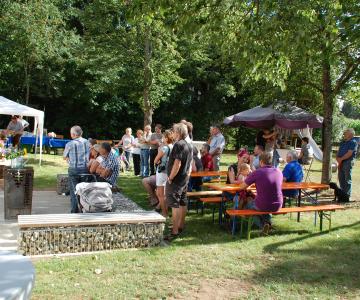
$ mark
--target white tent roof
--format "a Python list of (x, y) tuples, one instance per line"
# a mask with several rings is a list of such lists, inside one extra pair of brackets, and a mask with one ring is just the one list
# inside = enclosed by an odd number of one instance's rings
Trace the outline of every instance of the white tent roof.
[[(20, 115), (30, 117), (34, 117), (35, 119), (34, 130), (36, 130), (36, 134), (37, 138), (38, 136), (42, 137), (43, 135), (44, 117), (44, 112), (39, 110), (34, 109), (30, 107), (20, 104), (14, 101), (8, 99), (4, 97), (0, 96), (0, 114), (11, 115)], [(40, 138), (40, 162), (41, 164), (42, 154), (42, 138)], [(38, 141), (38, 138), (35, 140)]]

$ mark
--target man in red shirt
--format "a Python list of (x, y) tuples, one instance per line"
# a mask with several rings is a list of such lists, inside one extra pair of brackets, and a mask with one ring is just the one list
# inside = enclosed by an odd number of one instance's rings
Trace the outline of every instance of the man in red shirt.
[(213, 171), (213, 164), (212, 155), (209, 153), (210, 149), (210, 145), (205, 143), (206, 144), (203, 144), (201, 151), (201, 159), (204, 171)]

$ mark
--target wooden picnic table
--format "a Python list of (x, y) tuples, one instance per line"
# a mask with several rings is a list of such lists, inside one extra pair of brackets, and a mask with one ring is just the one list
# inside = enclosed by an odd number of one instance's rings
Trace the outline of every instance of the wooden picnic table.
[(190, 176), (193, 177), (212, 177), (221, 176), (225, 176), (227, 175), (227, 171), (199, 171), (197, 172), (192, 172)]
[[(300, 207), (301, 205), (302, 195), (301, 191), (306, 190), (313, 189), (317, 191), (322, 190), (328, 189), (330, 185), (320, 183), (310, 182), (282, 182), (282, 190), (292, 190), (296, 189), (300, 191), (299, 192), (297, 202), (297, 206)], [(227, 192), (235, 194), (234, 200), (236, 201), (238, 194), (241, 190), (239, 184), (230, 184), (214, 183), (207, 186), (214, 190), (222, 191), (223, 193)], [(250, 190), (256, 190), (256, 186), (253, 184), (246, 189)], [(223, 214), (222, 213), (222, 205), (220, 205), (219, 214)], [(298, 213), (297, 221), (300, 222), (300, 213)], [(221, 223), (221, 216), (219, 215), (219, 220)], [(223, 203), (224, 201), (224, 195), (223, 197)]]

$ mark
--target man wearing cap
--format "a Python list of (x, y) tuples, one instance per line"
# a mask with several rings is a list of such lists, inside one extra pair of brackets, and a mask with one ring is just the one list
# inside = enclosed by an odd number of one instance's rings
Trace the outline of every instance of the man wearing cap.
[(7, 135), (11, 134), (13, 138), (12, 141), (13, 146), (16, 147), (18, 146), (19, 142), (24, 130), (24, 128), (21, 121), (19, 120), (18, 116), (12, 116), (10, 121), (7, 127), (6, 134)]
[(80, 126), (73, 126), (70, 131), (72, 141), (66, 144), (63, 156), (69, 165), (68, 171), (69, 177), (69, 183), (71, 202), (71, 213), (77, 213), (79, 212), (77, 200), (75, 193), (75, 188), (77, 184), (81, 182), (81, 178), (80, 174), (89, 174), (88, 169), (89, 157), (90, 149), (88, 140), (81, 137), (83, 132)]
[(218, 171), (220, 167), (220, 161), (221, 155), (225, 147), (225, 139), (220, 130), (218, 126), (212, 126), (210, 129), (211, 138), (209, 139), (210, 150), (209, 152), (213, 159), (213, 167), (214, 171)]
[(352, 169), (354, 165), (358, 146), (356, 140), (354, 139), (355, 133), (354, 129), (350, 128), (344, 131), (343, 135), (344, 139), (340, 144), (336, 159), (338, 163), (338, 176), (340, 187), (349, 197), (351, 196), (352, 180)]

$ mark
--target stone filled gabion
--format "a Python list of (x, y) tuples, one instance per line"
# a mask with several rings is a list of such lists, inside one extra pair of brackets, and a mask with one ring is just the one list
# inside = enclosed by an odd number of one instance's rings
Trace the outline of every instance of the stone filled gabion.
[(19, 235), (19, 252), (24, 255), (45, 255), (50, 254), (73, 253), (107, 250), (146, 247), (156, 246), (160, 244), (163, 239), (164, 223), (139, 223), (137, 224), (125, 224), (109, 225), (69, 227), (47, 228), (33, 228), (21, 229)]

